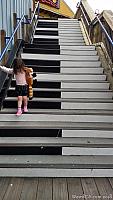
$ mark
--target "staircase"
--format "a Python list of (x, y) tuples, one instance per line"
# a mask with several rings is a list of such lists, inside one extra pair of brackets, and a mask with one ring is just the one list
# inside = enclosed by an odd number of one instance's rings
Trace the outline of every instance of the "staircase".
[(109, 88), (109, 84), (104, 73), (102, 66), (94, 46), (87, 46), (84, 41), (79, 22), (74, 19), (64, 19), (62, 18), (57, 20), (39, 19), (38, 26), (36, 29), (32, 44), (25, 43), (21, 56), (27, 66), (32, 67), (36, 76), (33, 86), (34, 93), (34, 97), (32, 101), (29, 101), (29, 114), (24, 114), (20, 117), (16, 117), (15, 115), (17, 103), (14, 90), (15, 84), (15, 80), (13, 79), (3, 104), (3, 108), (0, 113), (0, 176), (41, 177), (113, 177), (113, 98), (112, 100), (113, 93)]

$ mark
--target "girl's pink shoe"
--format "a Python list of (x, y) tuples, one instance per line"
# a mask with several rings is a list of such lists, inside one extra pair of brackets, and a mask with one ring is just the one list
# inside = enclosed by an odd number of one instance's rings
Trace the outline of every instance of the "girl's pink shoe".
[(24, 113), (27, 113), (28, 111), (27, 107), (24, 107)]
[(17, 114), (16, 112), (16, 116), (21, 116), (22, 112), (22, 110), (18, 109)]

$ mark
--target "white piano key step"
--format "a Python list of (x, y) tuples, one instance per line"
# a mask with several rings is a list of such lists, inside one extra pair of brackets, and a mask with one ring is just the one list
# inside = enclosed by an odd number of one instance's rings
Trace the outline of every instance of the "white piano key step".
[(91, 103), (87, 102), (81, 103), (77, 102), (79, 103), (75, 102), (62, 102), (61, 105), (61, 109), (94, 109), (99, 110), (103, 109), (104, 110), (113, 110), (113, 103), (105, 103), (101, 102), (103, 103), (99, 102), (101, 103), (95, 102)]
[(31, 60), (29, 59), (33, 60), (31, 59), (36, 60), (60, 60), (58, 61), (62, 60), (66, 60), (69, 61), (67, 60), (74, 61), (82, 61), (80, 60), (84, 61), (88, 61), (86, 60), (93, 61), (97, 61), (99, 60), (99, 56), (95, 55), (97, 56), (75, 56), (67, 55), (69, 56), (65, 55), (54, 55), (36, 54), (26, 53), (22, 53), (21, 55), (22, 59), (27, 59)]
[(75, 73), (80, 74), (78, 73), (87, 74), (103, 74), (103, 68), (97, 68), (99, 67), (95, 68), (97, 67), (93, 68), (89, 68), (91, 67), (87, 68), (83, 67), (85, 68), (76, 68), (78, 67), (74, 68), (69, 67), (65, 68), (61, 67), (60, 72), (62, 73), (66, 73), (70, 74), (71, 73)]
[(91, 51), (89, 52), (94, 51), (95, 51), (95, 46), (86, 46), (88, 45), (82, 46), (72, 46), (74, 47), (66, 46), (62, 46), (61, 44), (60, 49), (62, 50), (66, 50), (70, 51), (68, 50), (73, 51), (73, 50), (76, 51), (82, 51), (80, 52), (85, 51)]
[(113, 95), (113, 93), (108, 91), (109, 92), (61, 92), (61, 98), (70, 98), (68, 97), (73, 98), (98, 98), (96, 99), (101, 98), (105, 98), (112, 99)]
[(99, 61), (92, 62), (88, 61), (85, 61), (85, 62), (81, 60), (82, 61), (76, 62), (78, 61), (61, 61), (61, 65), (59, 66), (63, 67), (61, 66), (65, 67), (63, 66), (67, 67), (65, 66), (70, 67), (68, 66), (73, 67), (100, 67), (101, 66), (101, 62)]
[(95, 51), (87, 51), (86, 49), (86, 51), (72, 50), (60, 50), (60, 54), (63, 55), (75, 55), (73, 56), (78, 55), (87, 55), (85, 56), (89, 55), (92, 56), (97, 55), (97, 52)]
[(62, 130), (62, 137), (76, 137), (74, 138), (78, 137), (85, 138), (85, 137), (94, 138), (113, 138), (113, 131), (107, 130), (108, 131), (102, 130)]
[(102, 155), (113, 155), (113, 148), (84, 148), (80, 147), (82, 148), (76, 147), (63, 147), (62, 150), (62, 155), (77, 155), (81, 156), (79, 155), (85, 155), (83, 156), (90, 155), (88, 156), (93, 155), (91, 156), (95, 155), (99, 155), (97, 156)]
[(83, 88), (98, 89), (109, 89), (109, 83), (103, 82), (105, 83), (101, 82), (103, 83), (94, 83), (96, 82), (92, 83), (79, 83), (81, 82), (77, 83), (72, 83), (68, 82), (70, 83), (65, 82), (61, 82), (61, 88)]
[(74, 74), (72, 75), (68, 74), (70, 75), (66, 74), (56, 74), (50, 73), (52, 74), (38, 74), (37, 77), (38, 81), (42, 81), (44, 80), (49, 81), (54, 80), (52, 81), (58, 80), (56, 81), (68, 80), (72, 81), (73, 80), (106, 80), (106, 75), (78, 75)]

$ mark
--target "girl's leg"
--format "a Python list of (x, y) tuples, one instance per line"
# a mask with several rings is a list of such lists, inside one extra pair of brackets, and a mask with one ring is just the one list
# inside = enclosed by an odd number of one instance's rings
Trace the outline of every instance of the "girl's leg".
[(21, 110), (22, 102), (22, 96), (18, 96), (17, 100), (18, 98), (18, 109), (16, 115), (18, 116), (22, 114), (22, 108)]
[(23, 96), (24, 108), (24, 112), (28, 112), (27, 106), (28, 102), (27, 96)]

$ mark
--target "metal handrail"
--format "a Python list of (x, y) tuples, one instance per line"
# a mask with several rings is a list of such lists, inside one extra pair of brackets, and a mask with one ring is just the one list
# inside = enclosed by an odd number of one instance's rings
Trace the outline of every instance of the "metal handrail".
[(7, 51), (9, 46), (14, 38), (15, 34), (17, 31), (21, 24), (24, 19), (25, 18), (28, 23), (31, 24), (32, 24), (34, 17), (36, 13), (37, 7), (38, 9), (38, 17), (39, 15), (39, 0), (35, 9), (32, 17), (30, 21), (27, 19), (25, 15), (23, 15), (17, 25), (10, 38), (6, 45), (6, 46), (3, 50), (0, 56), (0, 62), (2, 60), (4, 56)]
[(39, 1), (38, 1), (34, 11), (33, 15), (31, 19), (30, 24), (32, 24), (34, 17), (36, 13), (38, 7), (38, 16), (39, 14)]
[(88, 26), (90, 26), (90, 24), (88, 20), (84, 11), (81, 5), (79, 6), (83, 14)]
[[(107, 38), (113, 47), (113, 41), (109, 34), (108, 33), (104, 26), (100, 20), (98, 16), (98, 14), (96, 14), (96, 17), (101, 27), (105, 34), (106, 34)], [(86, 15), (81, 5), (82, 1), (80, 1), (80, 3), (78, 7), (80, 7), (81, 10), (83, 14), (89, 28), (91, 27), (89, 26), (91, 26), (93, 22), (92, 22), (90, 23), (89, 23)], [(96, 19), (92, 20), (94, 21)]]
[(98, 15), (96, 17), (100, 25), (107, 37), (109, 41), (112, 45), (113, 47), (113, 41), (111, 37), (110, 36), (102, 23), (99, 18)]

